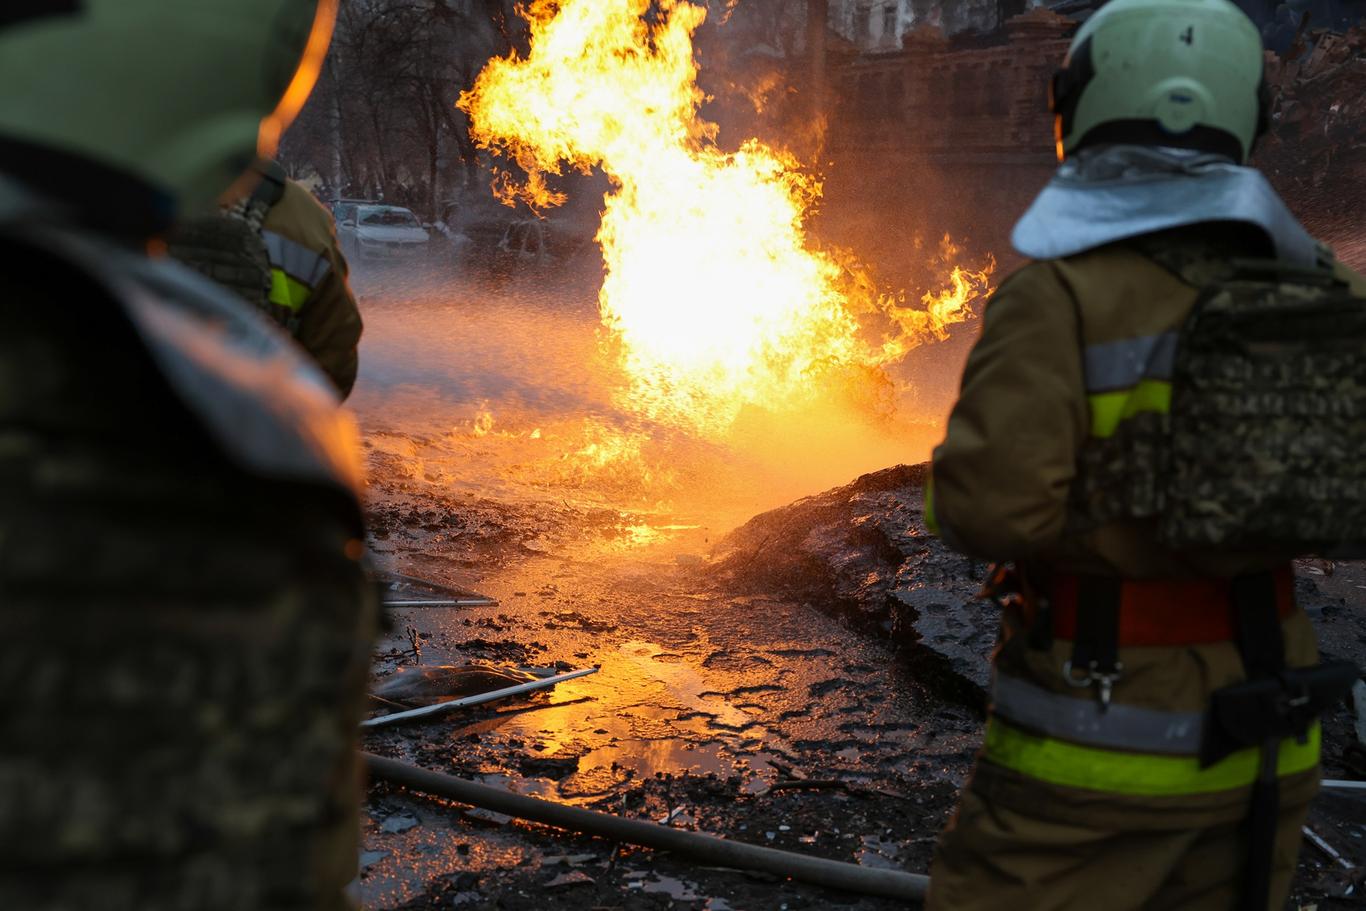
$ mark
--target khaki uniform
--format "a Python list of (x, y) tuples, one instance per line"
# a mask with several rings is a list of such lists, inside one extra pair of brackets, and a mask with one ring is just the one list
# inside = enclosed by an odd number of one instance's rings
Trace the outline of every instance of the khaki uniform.
[(291, 180), (285, 181), (283, 197), (268, 211), (262, 227), (271, 261), (272, 283), (269, 297), (278, 318), (331, 379), (345, 399), (354, 387), (358, 369), (358, 346), (363, 330), (362, 316), (348, 283), (348, 266), (340, 250), (331, 214), (302, 186)]
[[(1143, 369), (1154, 360), (1142, 354), (1181, 329), (1200, 290), (1158, 259), (1235, 255), (1242, 238), (1212, 241), (1207, 228), (1118, 243), (1064, 259), (1031, 263), (1001, 285), (986, 309), (980, 340), (967, 362), (960, 397), (934, 459), (930, 515), (947, 541), (967, 554), (1042, 570), (1143, 580), (1223, 578), (1283, 566), (1290, 555), (1176, 553), (1159, 545), (1151, 522), (1120, 521), (1082, 530), (1073, 521), (1079, 455), (1088, 439), (1111, 435), (1122, 422), (1169, 406), (1171, 384)], [(982, 753), (960, 809), (937, 849), (928, 906), (935, 909), (1056, 908), (1229, 909), (1247, 837), (1241, 830), (1257, 765), (1256, 751), (1243, 751), (1201, 770), (1195, 755), (1084, 745), (992, 712)], [(1188, 721), (1207, 709), (1212, 691), (1245, 679), (1242, 657), (1232, 641), (1198, 645), (1119, 648), (1124, 673), (1114, 685), (1112, 716)], [(1072, 643), (1061, 639), (1039, 646), (1008, 617), (996, 661), (996, 702), (1004, 701), (1003, 685), (1048, 709), (1038, 717), (1061, 718), (1092, 711), (1097, 694), (1065, 679)], [(1317, 728), (1306, 744), (1287, 741), (1279, 748), (1281, 819), (1272, 889), (1272, 908), (1284, 901), (1298, 848), (1298, 827), (1317, 788)], [(1295, 611), (1283, 620), (1286, 665), (1305, 668), (1318, 660), (1313, 630), (1303, 612)], [(1366, 282), (1338, 267), (1359, 292)]]

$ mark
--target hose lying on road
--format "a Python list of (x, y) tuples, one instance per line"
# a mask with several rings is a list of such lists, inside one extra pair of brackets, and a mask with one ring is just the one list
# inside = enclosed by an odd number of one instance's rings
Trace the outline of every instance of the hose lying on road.
[(924, 900), (930, 877), (900, 871), (871, 868), (727, 840), (719, 837), (676, 829), (646, 821), (627, 819), (595, 811), (572, 807), (513, 793), (367, 753), (361, 753), (372, 777), (499, 813), (576, 832), (673, 853), (710, 865), (769, 873), (833, 889), (908, 901)]

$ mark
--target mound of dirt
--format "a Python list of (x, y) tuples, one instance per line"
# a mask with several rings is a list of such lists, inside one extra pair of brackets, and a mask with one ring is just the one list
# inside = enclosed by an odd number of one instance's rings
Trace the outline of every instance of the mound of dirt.
[(993, 604), (976, 598), (987, 565), (959, 556), (926, 530), (923, 517), (923, 490), (928, 471), (927, 465), (903, 465), (862, 476), (852, 483), (757, 516), (725, 538), (717, 547), (707, 571), (716, 583), (732, 590), (765, 594), (806, 603), (869, 632), (890, 638), (907, 647), (908, 657), (939, 677), (939, 682), (961, 701), (980, 705), (989, 679), (989, 656), (995, 641), (996, 611)]

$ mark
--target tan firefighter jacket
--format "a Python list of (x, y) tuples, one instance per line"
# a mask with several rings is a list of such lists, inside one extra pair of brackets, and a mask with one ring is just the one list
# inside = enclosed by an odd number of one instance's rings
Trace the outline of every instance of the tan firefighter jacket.
[[(1121, 242), (1062, 259), (1032, 262), (1004, 281), (985, 309), (981, 336), (968, 360), (944, 441), (934, 454), (926, 518), (957, 550), (989, 560), (1014, 561), (1069, 572), (1143, 579), (1226, 577), (1285, 564), (1288, 554), (1180, 554), (1160, 546), (1149, 523), (1122, 520), (1077, 534), (1068, 531), (1069, 494), (1080, 448), (1089, 436), (1107, 435), (1133, 415), (1168, 408), (1171, 384), (1143, 369), (1155, 340), (1180, 330), (1199, 291), (1131, 244)], [(1198, 824), (1244, 814), (1257, 756), (1237, 754), (1204, 771), (1191, 755), (1152, 755), (1135, 744), (1104, 749), (1082, 746), (1058, 732), (1043, 732), (1005, 723), (999, 712), (991, 718), (973, 789), (1046, 818), (1106, 820), (1125, 826)], [(1199, 719), (1213, 690), (1243, 679), (1242, 661), (1232, 642), (1205, 645), (1119, 649), (1125, 672), (1113, 691), (1114, 706), (1124, 710), (1104, 722), (1183, 725)], [(1016, 686), (1038, 718), (1071, 718), (1094, 710), (1094, 694), (1063, 679), (1071, 643), (1057, 641), (1048, 649), (1030, 648), (1018, 635), (1004, 644), (996, 659), (997, 685)], [(1280, 749), (1285, 802), (1306, 801), (1315, 787), (1318, 744), (1312, 739)], [(1302, 611), (1284, 620), (1287, 665), (1304, 667), (1317, 661), (1313, 632)], [(1167, 234), (1173, 244), (1201, 243), (1209, 227)], [(1366, 292), (1366, 280), (1337, 265), (1358, 292)], [(1106, 375), (1101, 389), (1088, 390), (1088, 376)], [(1117, 388), (1116, 373), (1133, 373)]]
[(358, 371), (358, 346), (363, 327), (360, 311), (348, 283), (348, 267), (338, 245), (332, 216), (305, 188), (290, 179), (285, 181), (283, 197), (271, 207), (261, 227), (271, 265), (270, 303), (272, 312), (278, 312), (300, 345), (311, 354), (345, 398), (352, 391)]

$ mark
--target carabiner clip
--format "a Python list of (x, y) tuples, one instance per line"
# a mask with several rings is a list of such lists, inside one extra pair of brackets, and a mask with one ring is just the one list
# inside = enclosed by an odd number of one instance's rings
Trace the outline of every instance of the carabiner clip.
[(1083, 674), (1078, 676), (1072, 662), (1069, 658), (1064, 664), (1062, 673), (1065, 681), (1072, 687), (1083, 689), (1096, 685), (1097, 695), (1102, 711), (1107, 710), (1111, 702), (1114, 684), (1122, 677), (1124, 667), (1121, 662), (1116, 662), (1112, 670), (1108, 672), (1099, 671), (1097, 662), (1091, 662)]

